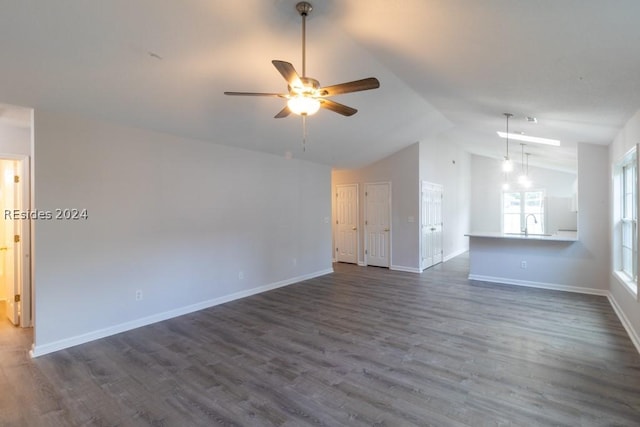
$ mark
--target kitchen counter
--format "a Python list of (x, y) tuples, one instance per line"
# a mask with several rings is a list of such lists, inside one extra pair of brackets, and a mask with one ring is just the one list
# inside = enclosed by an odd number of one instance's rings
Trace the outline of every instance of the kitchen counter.
[(553, 234), (530, 234), (526, 235), (523, 233), (513, 233), (491, 232), (472, 232), (464, 235), (469, 237), (476, 238), (507, 239), (523, 241), (527, 240), (542, 241), (574, 242), (578, 241), (577, 231), (559, 231)]

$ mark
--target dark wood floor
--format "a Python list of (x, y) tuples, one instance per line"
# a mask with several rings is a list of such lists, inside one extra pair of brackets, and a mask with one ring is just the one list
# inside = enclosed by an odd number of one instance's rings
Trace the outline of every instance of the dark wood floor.
[(293, 426), (314, 425), (337, 426), (501, 426), (506, 425), (529, 426), (640, 426), (640, 358), (605, 297), (601, 297), (467, 281), (468, 261), (464, 255), (419, 275), (341, 264), (335, 265), (336, 273), (31, 360), (26, 355), (32, 339), (30, 331), (14, 328), (0, 321), (0, 426), (150, 425), (183, 426)]

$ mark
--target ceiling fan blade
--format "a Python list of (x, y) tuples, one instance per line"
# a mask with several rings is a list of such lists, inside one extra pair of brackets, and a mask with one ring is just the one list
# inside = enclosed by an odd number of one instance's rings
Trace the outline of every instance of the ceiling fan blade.
[(379, 81), (373, 77), (363, 79), (345, 83), (329, 86), (321, 88), (318, 91), (320, 96), (332, 96), (341, 94), (354, 92), (368, 90), (378, 88), (380, 85)]
[(287, 105), (285, 105), (285, 106), (278, 114), (273, 117), (276, 118), (283, 118), (288, 116), (289, 114), (290, 116), (291, 111)]
[(351, 116), (357, 112), (358, 110), (336, 102), (326, 99), (319, 99), (321, 107), (335, 112), (345, 116)]
[(299, 76), (296, 71), (292, 64), (288, 62), (277, 60), (272, 60), (272, 63), (284, 78), (288, 82), (289, 86), (294, 87), (302, 88), (303, 86)]
[(230, 92), (228, 91), (223, 93), (226, 95), (235, 96), (263, 96), (276, 97), (285, 98), (289, 95), (285, 94), (271, 93), (266, 93), (244, 92)]

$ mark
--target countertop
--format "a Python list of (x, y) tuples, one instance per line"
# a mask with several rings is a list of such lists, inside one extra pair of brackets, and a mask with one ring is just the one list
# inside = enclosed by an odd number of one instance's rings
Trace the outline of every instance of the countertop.
[(470, 237), (476, 237), (500, 239), (530, 240), (543, 241), (554, 241), (573, 242), (578, 241), (577, 232), (565, 231), (560, 231), (553, 234), (547, 234), (543, 235), (535, 234), (529, 234), (525, 236), (524, 233), (516, 234), (497, 232), (472, 232), (464, 235)]

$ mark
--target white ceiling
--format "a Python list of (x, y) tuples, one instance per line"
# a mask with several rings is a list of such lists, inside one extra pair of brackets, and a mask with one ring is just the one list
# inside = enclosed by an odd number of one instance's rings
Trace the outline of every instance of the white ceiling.
[[(640, 0), (625, 0), (316, 0), (307, 24), (307, 74), (327, 85), (373, 76), (381, 81), (381, 89), (338, 96), (335, 100), (360, 110), (349, 119), (325, 110), (308, 119), (307, 151), (303, 153), (301, 118), (272, 119), (283, 106), (281, 98), (224, 97), (224, 90), (277, 92), (286, 91), (286, 83), (271, 64), (272, 59), (288, 60), (301, 72), (301, 20), (295, 9), (296, 0), (134, 0), (3, 1), (0, 17), (0, 50), (2, 57), (0, 102), (71, 113), (282, 155), (291, 151), (294, 156), (342, 168), (363, 166), (418, 141), (433, 139), (461, 146), (471, 152), (498, 158), (504, 155), (505, 142), (494, 133), (505, 128), (504, 112), (514, 113), (509, 130), (563, 140), (561, 150), (528, 145), (530, 164), (574, 170), (576, 142), (608, 144), (640, 105)], [(519, 159), (520, 145), (511, 143), (512, 157)], [(525, 116), (538, 117), (537, 125), (526, 124)]]

